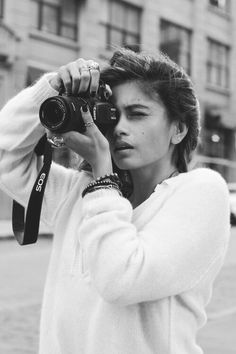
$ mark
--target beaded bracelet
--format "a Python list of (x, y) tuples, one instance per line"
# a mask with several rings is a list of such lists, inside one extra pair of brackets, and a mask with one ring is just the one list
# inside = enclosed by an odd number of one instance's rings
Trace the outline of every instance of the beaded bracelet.
[(122, 192), (120, 191), (119, 187), (113, 184), (110, 184), (106, 185), (102, 185), (90, 187), (90, 189), (88, 189), (84, 190), (82, 194), (82, 198), (87, 194), (95, 191), (103, 189), (107, 189), (112, 190), (112, 189), (116, 190), (119, 194), (121, 196), (122, 196)]
[(86, 194), (95, 190), (94, 187), (105, 187), (109, 185), (110, 186), (116, 189), (121, 193), (120, 189), (122, 185), (122, 184), (117, 173), (110, 173), (112, 174), (107, 174), (103, 176), (99, 177), (95, 180), (89, 183), (82, 193), (82, 197), (84, 197)]
[(112, 182), (109, 183), (99, 184), (91, 186), (86, 187), (82, 193), (82, 197), (84, 197), (86, 194), (96, 190), (98, 188), (105, 188), (107, 187), (112, 188), (112, 187), (120, 191), (119, 187), (118, 186), (118, 185)]
[(106, 180), (107, 181), (101, 181), (96, 183), (90, 184), (84, 189), (83, 193), (84, 193), (88, 190), (92, 189), (96, 187), (111, 185), (115, 186), (115, 187), (119, 188), (117, 184), (114, 182)]
[(96, 182), (95, 183), (106, 180), (109, 180), (118, 184), (120, 188), (122, 185), (122, 183), (117, 173), (109, 173), (111, 174), (107, 174), (103, 176), (96, 178), (97, 179), (91, 182), (92, 183)]
[(120, 195), (121, 197), (122, 195), (122, 193), (120, 189), (117, 184), (111, 182), (110, 184), (102, 184), (91, 186), (88, 188), (86, 187), (82, 193), (82, 199), (86, 194), (102, 189), (115, 189)]
[(108, 179), (105, 180), (96, 182), (93, 182), (87, 185), (88, 186), (84, 189), (88, 189), (91, 188), (95, 186), (99, 186), (103, 185), (102, 186), (106, 185), (113, 184), (117, 186), (119, 188), (118, 184), (117, 183), (112, 181)]

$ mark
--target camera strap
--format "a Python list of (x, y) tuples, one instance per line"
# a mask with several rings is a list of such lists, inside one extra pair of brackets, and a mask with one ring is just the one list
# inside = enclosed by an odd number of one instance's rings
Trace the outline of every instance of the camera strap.
[(37, 241), (39, 229), (40, 219), (42, 204), (44, 193), (47, 181), (51, 166), (52, 158), (52, 149), (51, 145), (47, 140), (45, 134), (40, 140), (38, 144), (35, 149), (35, 153), (39, 156), (44, 155), (43, 161), (43, 165), (39, 173), (32, 189), (28, 204), (25, 219), (25, 208), (20, 204), (13, 199), (12, 216), (12, 226), (14, 234), (16, 239), (20, 245), (25, 245), (34, 243)]

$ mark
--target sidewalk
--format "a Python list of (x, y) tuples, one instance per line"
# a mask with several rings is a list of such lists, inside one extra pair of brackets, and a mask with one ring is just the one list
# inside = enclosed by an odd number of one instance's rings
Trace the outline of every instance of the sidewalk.
[(231, 229), (231, 237), (224, 265), (216, 279), (214, 284), (213, 297), (207, 309), (208, 319), (208, 324), (199, 332), (199, 341), (204, 350), (204, 353), (209, 354), (236, 354), (236, 338), (235, 334), (236, 326), (236, 251), (236, 226)]
[(11, 224), (11, 220), (0, 220), (0, 238), (7, 238), (13, 236), (13, 233)]

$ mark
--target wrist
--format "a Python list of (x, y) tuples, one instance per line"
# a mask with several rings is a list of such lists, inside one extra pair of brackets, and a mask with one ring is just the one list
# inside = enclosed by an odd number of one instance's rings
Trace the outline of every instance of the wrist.
[(93, 181), (89, 183), (82, 193), (82, 199), (86, 194), (102, 189), (110, 189), (108, 190), (114, 189), (118, 192), (121, 197), (122, 195), (122, 190), (121, 192), (122, 183), (117, 173), (111, 173), (97, 178)]
[(111, 158), (105, 163), (104, 164), (104, 160), (102, 163), (98, 163), (97, 165), (92, 166), (93, 175), (94, 179), (98, 179), (96, 178), (109, 174), (113, 173), (112, 163)]

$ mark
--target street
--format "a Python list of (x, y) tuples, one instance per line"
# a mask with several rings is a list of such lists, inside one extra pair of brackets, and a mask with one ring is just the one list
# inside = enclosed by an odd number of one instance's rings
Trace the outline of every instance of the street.
[[(38, 331), (42, 294), (49, 257), (51, 244), (51, 239), (44, 238), (40, 238), (36, 244), (28, 246), (20, 247), (14, 239), (0, 240), (0, 280), (1, 284), (0, 299), (0, 354), (37, 354), (38, 340), (39, 335)], [(209, 319), (207, 324), (201, 331), (199, 335), (199, 342), (202, 346), (204, 350), (204, 354), (236, 354), (236, 256), (236, 228), (233, 228), (229, 248), (224, 266), (216, 281), (213, 298), (208, 308), (208, 313)]]
[(38, 346), (38, 332), (40, 313), (40, 309), (47, 266), (50, 252), (51, 239), (39, 239), (37, 244), (26, 246), (19, 246), (15, 240), (0, 240), (0, 281), (1, 285), (0, 298), (0, 354), (36, 354)]

